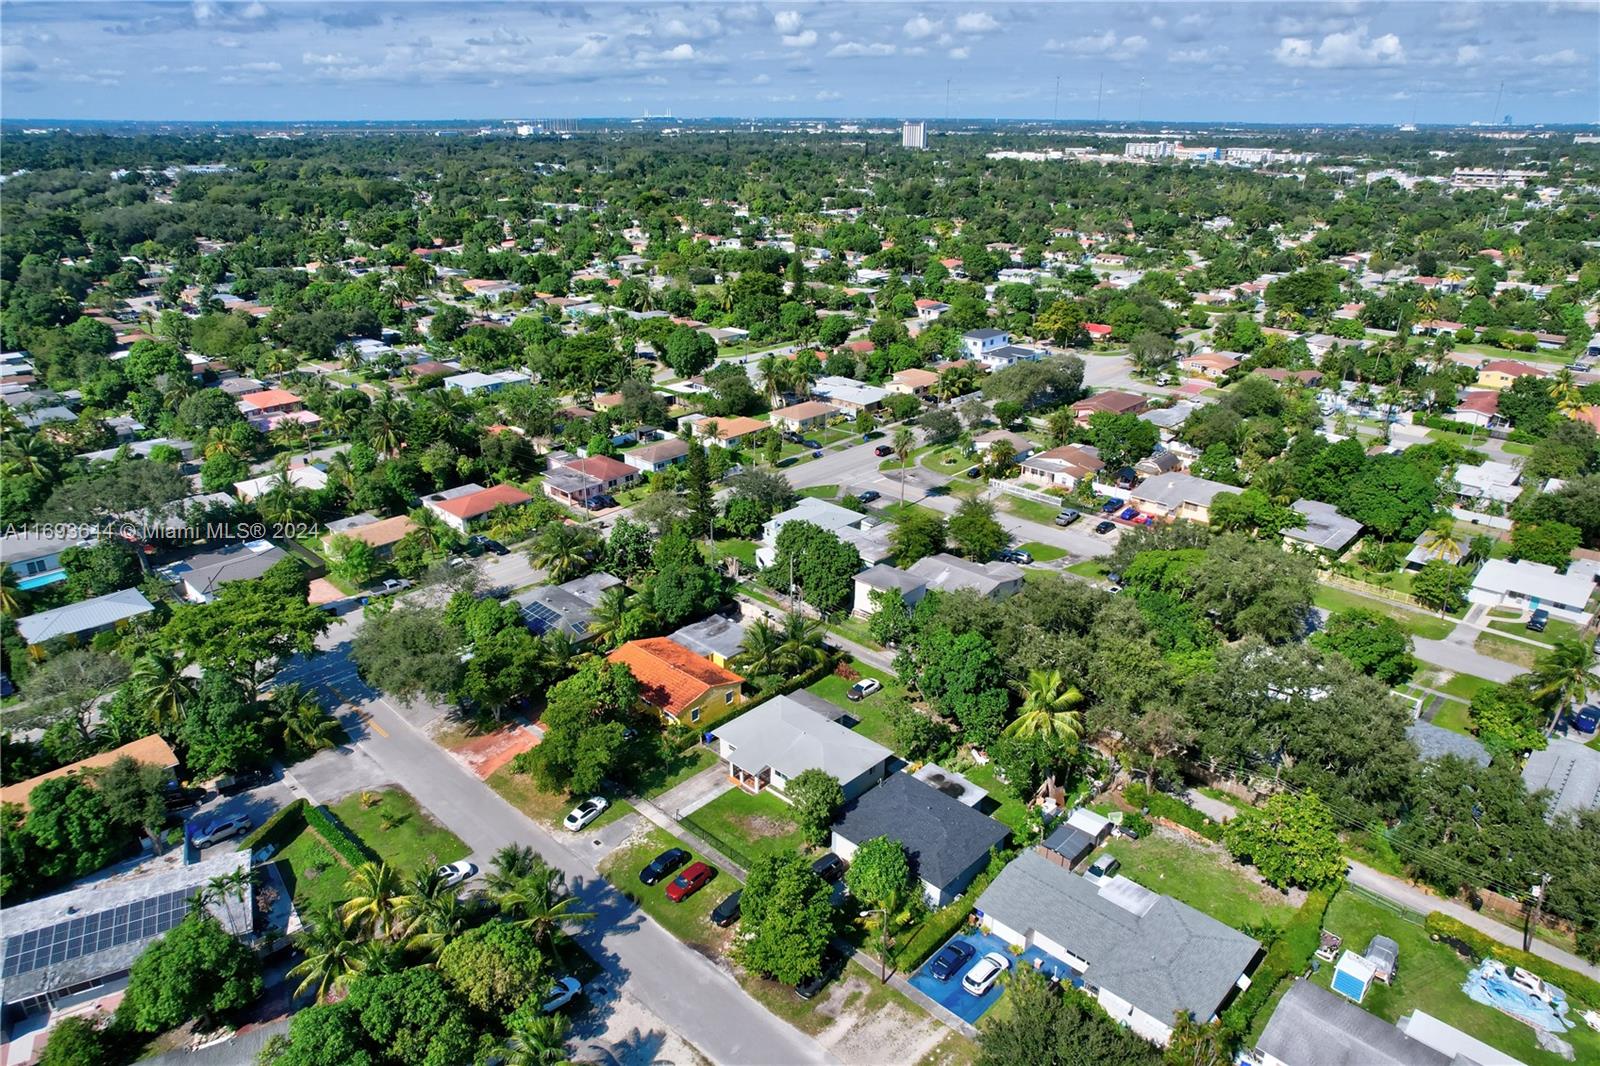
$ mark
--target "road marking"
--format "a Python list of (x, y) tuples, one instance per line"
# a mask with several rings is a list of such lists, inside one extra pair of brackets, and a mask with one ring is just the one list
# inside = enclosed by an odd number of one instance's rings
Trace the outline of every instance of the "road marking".
[(358, 717), (381, 737), (388, 738), (390, 734), (380, 725), (379, 725), (372, 715), (364, 711), (357, 711)]

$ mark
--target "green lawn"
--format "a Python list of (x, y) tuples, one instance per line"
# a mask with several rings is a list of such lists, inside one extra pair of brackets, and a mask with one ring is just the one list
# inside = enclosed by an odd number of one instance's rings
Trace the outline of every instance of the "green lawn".
[(1054, 505), (1014, 496), (1003, 496), (1004, 508), (1026, 519), (1044, 524), (1051, 524), (1064, 505)]
[(742, 886), (730, 873), (720, 870), (710, 883), (681, 904), (672, 903), (665, 895), (666, 882), (647, 887), (639, 882), (639, 873), (655, 856), (672, 847), (680, 847), (682, 843), (659, 828), (651, 828), (628, 845), (613, 852), (601, 865), (601, 871), (611, 883), (677, 938), (711, 956), (719, 954), (729, 935), (709, 922), (709, 913), (725, 896)]
[(1395, 619), (1412, 636), (1427, 639), (1444, 639), (1454, 628), (1453, 620), (1419, 612), (1375, 597), (1370, 597), (1344, 589), (1318, 584), (1314, 596), (1315, 605), (1327, 610), (1336, 611), (1360, 608), (1378, 611)]
[[(403, 789), (391, 788), (375, 793), (358, 792), (334, 804), (329, 810), (383, 860), (407, 876), (422, 867), (431, 867), (465, 858), (471, 850), (452, 832), (438, 823)], [(366, 800), (375, 796), (378, 801), (369, 805)]]
[(1440, 704), (1432, 720), (1433, 725), (1465, 735), (1473, 735), (1470, 727), (1471, 719), (1469, 704), (1452, 700), (1445, 700)]
[[(552, 792), (541, 789), (531, 775), (515, 773), (508, 765), (494, 772), (486, 781), (490, 788), (527, 816), (553, 829), (557, 828), (566, 815), (577, 802), (576, 798), (561, 792)], [(625, 800), (612, 799), (609, 808), (588, 828), (592, 830), (613, 822), (634, 810)]]
[(914, 503), (900, 503), (896, 498), (891, 501), (876, 509), (876, 513), (890, 519), (895, 520), (914, 512), (920, 512), (943, 521), (947, 519), (946, 515), (937, 510)]
[(1121, 874), (1156, 892), (1167, 894), (1234, 928), (1268, 923), (1283, 925), (1295, 909), (1284, 895), (1255, 881), (1219, 847), (1159, 833), (1135, 841), (1116, 838), (1105, 847), (1122, 862)]
[(1541, 647), (1491, 632), (1483, 632), (1474, 640), (1474, 647), (1478, 652), (1523, 668), (1532, 668), (1541, 653)]
[(828, 500), (834, 499), (838, 494), (839, 488), (838, 484), (826, 485), (827, 484), (807, 487), (797, 490), (798, 494), (803, 497), (809, 497)]
[[(631, 764), (626, 773), (627, 782), (641, 795), (652, 799), (716, 764), (718, 757), (713, 750), (698, 744), (685, 751), (675, 751), (655, 736), (658, 743), (637, 748), (640, 757), (630, 759)], [(648, 733), (639, 740), (652, 739)]]
[(1069, 554), (1065, 549), (1035, 541), (1030, 541), (1019, 545), (1020, 549), (1029, 553), (1036, 562), (1048, 562), (1065, 557)]
[[(1532, 1066), (1565, 1062), (1558, 1056), (1538, 1048), (1533, 1029), (1492, 1008), (1474, 1002), (1459, 990), (1470, 967), (1446, 945), (1433, 942), (1420, 924), (1348, 888), (1334, 899), (1326, 915), (1325, 927), (1343, 938), (1346, 947), (1360, 952), (1375, 933), (1392, 937), (1399, 946), (1398, 970), (1390, 986), (1373, 982), (1362, 1007), (1392, 1023), (1413, 1010), (1423, 1011)], [(1574, 1017), (1577, 1026), (1561, 1036), (1574, 1046), (1577, 1062), (1600, 1062), (1600, 1036)], [(1324, 966), (1312, 979), (1326, 988), (1331, 978), (1332, 966)]]
[(998, 806), (993, 810), (987, 812), (990, 816), (1015, 830), (1022, 830), (1026, 823), (1026, 807), (999, 778), (992, 765), (973, 765), (958, 771), (987, 792), (989, 796)]
[(855, 730), (883, 745), (893, 748), (893, 731), (881, 708), (888, 697), (905, 694), (905, 690), (893, 675), (852, 658), (849, 662), (850, 667), (865, 677), (875, 678), (884, 684), (883, 690), (859, 702), (850, 702), (845, 695), (853, 682), (831, 673), (809, 687), (809, 691), (845, 709), (858, 723)]
[(1432, 686), (1440, 691), (1457, 697), (1470, 702), (1479, 690), (1494, 683), (1485, 679), (1466, 674), (1454, 674), (1449, 680)]
[(685, 827), (698, 834), (710, 845), (726, 853), (732, 859), (748, 868), (762, 854), (796, 851), (803, 848), (802, 834), (789, 804), (768, 791), (753, 795), (737, 787), (682, 819)]
[(925, 450), (919, 463), (926, 469), (945, 474), (956, 474), (973, 465), (973, 460), (961, 454), (959, 450), (948, 446), (941, 446)]
[(757, 545), (755, 541), (743, 539), (728, 539), (716, 542), (716, 550), (723, 556), (731, 556), (740, 560), (742, 572), (751, 572), (757, 569), (756, 554)]
[(1546, 631), (1540, 632), (1528, 630), (1524, 622), (1516, 620), (1490, 621), (1488, 626), (1495, 631), (1513, 634), (1553, 647), (1558, 639), (1581, 639), (1582, 630), (1573, 624), (1552, 618), (1548, 620)]
[(1106, 571), (1103, 561), (1096, 559), (1088, 559), (1066, 566), (1067, 571), (1093, 581), (1098, 581), (1104, 578)]
[(346, 898), (345, 882), (350, 870), (314, 831), (307, 828), (299, 833), (275, 855), (278, 872), (297, 908), (304, 914), (318, 914), (326, 905), (341, 902)]

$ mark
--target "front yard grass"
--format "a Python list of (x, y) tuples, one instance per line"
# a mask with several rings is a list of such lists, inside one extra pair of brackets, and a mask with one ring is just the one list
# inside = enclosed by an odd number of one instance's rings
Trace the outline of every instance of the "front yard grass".
[[(1337, 895), (1326, 913), (1325, 928), (1343, 938), (1346, 947), (1360, 952), (1375, 933), (1391, 937), (1399, 946), (1398, 969), (1390, 985), (1373, 982), (1362, 1007), (1392, 1023), (1411, 1011), (1421, 1010), (1532, 1066), (1562, 1063), (1563, 1059), (1538, 1047), (1533, 1029), (1490, 1007), (1476, 1003), (1459, 990), (1470, 968), (1449, 946), (1433, 942), (1421, 924), (1348, 888)], [(1600, 1035), (1579, 1023), (1561, 1036), (1575, 1047), (1577, 1062), (1600, 1062)], [(1311, 979), (1328, 988), (1333, 968), (1326, 965)]]
[(374, 793), (358, 792), (331, 806), (332, 813), (384, 861), (407, 876), (422, 867), (432, 867), (465, 858), (471, 850), (452, 832), (438, 823), (404, 789), (393, 788)]
[(1331, 611), (1358, 609), (1374, 610), (1394, 618), (1411, 636), (1426, 639), (1445, 639), (1454, 628), (1454, 622), (1448, 619), (1412, 610), (1406, 607), (1344, 589), (1318, 584), (1313, 598), (1315, 606)]
[(1092, 581), (1097, 581), (1103, 579), (1107, 571), (1104, 563), (1097, 559), (1088, 559), (1069, 565), (1065, 569), (1069, 572)]
[(1066, 550), (1057, 546), (1045, 544), (1037, 541), (1030, 541), (1017, 546), (1022, 550), (1028, 552), (1036, 562), (1044, 563), (1065, 557), (1069, 554)]
[[(495, 771), (486, 781), (490, 788), (528, 817), (553, 829), (558, 829), (566, 815), (579, 800), (562, 792), (553, 792), (542, 789), (531, 775), (516, 773), (508, 765)], [(592, 831), (617, 820), (634, 810), (626, 800), (609, 798), (611, 806), (587, 828)]]
[(345, 883), (350, 871), (334, 852), (324, 844), (318, 834), (308, 827), (300, 831), (275, 857), (281, 877), (296, 907), (303, 916), (320, 913), (326, 906), (341, 902), (347, 898)]
[(1122, 862), (1121, 874), (1156, 892), (1169, 895), (1234, 928), (1264, 924), (1284, 925), (1295, 908), (1287, 896), (1254, 880), (1246, 870), (1233, 861), (1221, 847), (1160, 831), (1135, 841), (1116, 837), (1105, 848)]
[(753, 572), (759, 569), (756, 559), (756, 542), (752, 540), (732, 538), (715, 542), (715, 551), (722, 556), (732, 556), (740, 561), (742, 572)]
[[(678, 840), (659, 828), (652, 827), (613, 852), (601, 865), (601, 872), (617, 890), (634, 902), (678, 939), (710, 956), (720, 955), (729, 935), (710, 923), (709, 914), (724, 897), (742, 886), (733, 875), (722, 870), (702, 889), (682, 903), (674, 904), (664, 895), (668, 880), (649, 887), (639, 882), (639, 873), (652, 859), (667, 849), (682, 846)], [(693, 856), (690, 862), (699, 860), (700, 856)]]
[(1578, 627), (1566, 622), (1553, 618), (1548, 620), (1546, 631), (1540, 632), (1528, 630), (1523, 620), (1489, 621), (1489, 627), (1496, 631), (1513, 634), (1553, 647), (1558, 639), (1581, 639), (1582, 631)]
[(1526, 669), (1531, 669), (1541, 653), (1541, 647), (1491, 632), (1482, 632), (1474, 642), (1474, 649), (1481, 653)]
[(1014, 496), (1006, 495), (1003, 499), (1005, 508), (1015, 514), (1025, 519), (1047, 525), (1051, 524), (1064, 505), (1054, 505)]
[(811, 486), (797, 490), (798, 496), (829, 500), (834, 499), (838, 495), (839, 487), (836, 483)]
[(790, 805), (768, 791), (753, 795), (740, 788), (735, 788), (681, 819), (682, 824), (747, 868), (761, 855), (801, 850), (804, 842)]

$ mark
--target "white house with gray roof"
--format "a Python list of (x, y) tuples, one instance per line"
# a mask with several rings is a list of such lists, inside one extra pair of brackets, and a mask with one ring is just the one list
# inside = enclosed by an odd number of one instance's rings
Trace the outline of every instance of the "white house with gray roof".
[(768, 788), (782, 797), (789, 781), (807, 769), (821, 769), (839, 781), (849, 802), (885, 778), (892, 751), (783, 694), (716, 728), (717, 749), (729, 777), (746, 790), (754, 794)]
[(977, 900), (983, 928), (1018, 948), (1036, 947), (1069, 965), (1083, 981), (1083, 987), (1113, 1019), (1162, 1046), (1170, 1039), (1175, 1012), (1183, 1010), (1205, 1023), (1215, 1018), (1235, 992), (1245, 988), (1262, 947), (1257, 941), (1176, 900), (1153, 892), (1119, 875), (1096, 885), (1030, 850), (1008, 865)]
[(1549, 790), (1552, 794), (1548, 812), (1549, 817), (1591, 809), (1600, 809), (1600, 752), (1574, 741), (1552, 737), (1546, 748), (1531, 753), (1523, 769), (1524, 782), (1529, 791)]
[(1302, 498), (1290, 506), (1305, 518), (1304, 527), (1284, 529), (1283, 536), (1286, 541), (1335, 554), (1341, 553), (1362, 531), (1362, 524), (1339, 513), (1336, 507), (1327, 503)]
[(1403, 1033), (1400, 1029), (1342, 997), (1302, 978), (1294, 981), (1273, 1012), (1255, 1047), (1263, 1066), (1466, 1066), (1471, 1061), (1444, 1054)]
[(30, 615), (17, 621), (18, 633), (28, 645), (39, 645), (56, 638), (67, 637), (80, 639), (113, 627), (127, 620), (150, 613), (154, 608), (138, 588), (129, 588)]

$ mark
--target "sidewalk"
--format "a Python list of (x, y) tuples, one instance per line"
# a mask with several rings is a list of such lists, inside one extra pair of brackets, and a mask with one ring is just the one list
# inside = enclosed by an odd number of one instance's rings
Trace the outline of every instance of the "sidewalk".
[(692, 850), (709, 859), (720, 869), (730, 873), (742, 883), (747, 877), (747, 871), (739, 864), (734, 862), (721, 852), (704, 842), (700, 837), (684, 827), (651, 801), (641, 797), (629, 799), (636, 810), (648, 820), (685, 844)]

